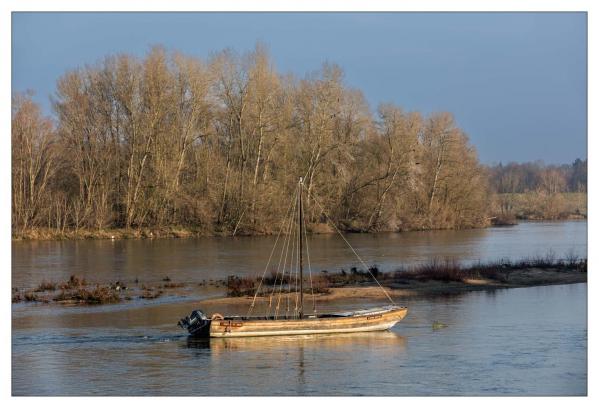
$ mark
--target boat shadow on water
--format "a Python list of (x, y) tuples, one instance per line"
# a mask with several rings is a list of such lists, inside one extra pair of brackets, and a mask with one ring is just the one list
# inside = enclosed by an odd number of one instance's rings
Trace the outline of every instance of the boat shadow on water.
[(200, 338), (192, 336), (188, 336), (183, 346), (187, 348), (208, 350), (214, 353), (233, 351), (260, 351), (269, 349), (302, 348), (326, 348), (330, 349), (351, 348), (356, 346), (372, 348), (381, 347), (392, 347), (403, 351), (407, 345), (407, 338), (392, 331), (379, 331), (373, 332), (295, 335), (283, 336), (224, 338)]

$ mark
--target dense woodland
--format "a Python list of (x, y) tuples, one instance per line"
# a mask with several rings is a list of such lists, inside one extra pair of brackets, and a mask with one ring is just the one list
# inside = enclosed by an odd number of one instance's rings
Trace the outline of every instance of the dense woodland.
[(199, 233), (246, 234), (272, 233), (276, 230), (295, 191), (300, 175), (305, 178), (307, 217), (311, 231), (325, 231), (325, 216), (312, 200), (317, 199), (340, 228), (347, 231), (370, 231), (477, 227), (489, 224), (489, 201), (493, 192), (550, 191), (580, 191), (586, 189), (586, 161), (563, 167), (513, 164), (488, 168), (479, 163), (475, 149), (449, 113), (438, 113), (426, 116), (388, 104), (381, 105), (372, 113), (360, 91), (344, 85), (342, 68), (328, 63), (302, 78), (278, 73), (267, 51), (259, 44), (253, 52), (241, 56), (227, 49), (204, 61), (155, 47), (142, 59), (129, 55), (107, 56), (102, 62), (65, 73), (59, 80), (53, 102), (54, 118), (44, 117), (29, 95), (13, 95), (12, 130), (12, 233), (41, 228), (59, 232), (79, 230), (187, 228)]

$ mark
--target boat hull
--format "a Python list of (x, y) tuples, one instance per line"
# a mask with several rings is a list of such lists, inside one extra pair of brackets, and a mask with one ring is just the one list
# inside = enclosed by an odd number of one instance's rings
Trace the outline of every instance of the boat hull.
[(245, 337), (291, 335), (343, 333), (363, 332), (387, 330), (403, 319), (407, 313), (407, 308), (382, 309), (344, 316), (320, 317), (309, 317), (302, 319), (261, 320), (226, 318), (222, 320), (210, 320), (209, 330), (203, 330), (202, 334), (211, 337)]

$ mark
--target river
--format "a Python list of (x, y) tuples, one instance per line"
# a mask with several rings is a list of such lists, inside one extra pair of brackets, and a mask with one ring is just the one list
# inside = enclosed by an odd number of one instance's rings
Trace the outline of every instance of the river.
[[(67, 307), (56, 305), (16, 304), (12, 306), (12, 395), (587, 395), (587, 284), (576, 284), (466, 293), (447, 297), (415, 298), (408, 300), (409, 316), (388, 332), (358, 334), (191, 341), (173, 324), (197, 305), (197, 299), (169, 299), (92, 307)], [(43, 278), (57, 280), (75, 273), (92, 280), (158, 279), (167, 274), (174, 280), (192, 281), (235, 273), (255, 273), (255, 268), (263, 268), (268, 255), (258, 254), (273, 245), (271, 236), (258, 238), (133, 241), (13, 242), (13, 286), (33, 286)], [(349, 240), (368, 261), (387, 269), (402, 263), (418, 263), (434, 257), (448, 257), (467, 262), (540, 256), (551, 250), (558, 257), (570, 255), (586, 256), (586, 222), (524, 223), (514, 227), (466, 231), (417, 232), (398, 234), (350, 235)], [(323, 270), (351, 266), (342, 243), (330, 236), (311, 237), (313, 267)], [(347, 308), (349, 301), (334, 304), (337, 308)], [(223, 312), (238, 312), (232, 305)]]
[[(65, 281), (72, 275), (82, 276), (91, 282), (128, 281), (139, 279), (145, 282), (159, 281), (167, 275), (175, 282), (196, 282), (203, 279), (222, 278), (228, 275), (250, 275), (263, 272), (276, 237), (259, 237), (176, 239), (135, 240), (31, 241), (14, 242), (12, 246), (12, 286), (21, 288), (36, 287), (42, 280)], [(452, 259), (465, 262), (492, 261), (503, 259), (520, 259), (546, 255), (550, 251), (557, 257), (575, 256), (586, 257), (587, 247), (587, 221), (569, 221), (565, 222), (526, 222), (517, 226), (453, 231), (422, 231), (399, 233), (361, 234), (347, 234), (348, 240), (367, 264), (377, 264), (381, 270), (389, 270), (400, 265), (422, 263), (435, 259)], [(311, 266), (314, 271), (348, 269), (353, 266), (360, 266), (356, 258), (339, 237), (331, 234), (310, 236), (309, 241)]]

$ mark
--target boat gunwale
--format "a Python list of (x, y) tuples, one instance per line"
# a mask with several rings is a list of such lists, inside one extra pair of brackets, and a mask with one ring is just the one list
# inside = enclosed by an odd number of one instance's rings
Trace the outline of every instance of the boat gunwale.
[(335, 320), (345, 318), (353, 318), (366, 317), (376, 315), (385, 315), (408, 310), (408, 308), (404, 306), (393, 306), (389, 307), (385, 307), (359, 310), (358, 311), (326, 313), (313, 315), (305, 315), (301, 318), (294, 316), (232, 316), (225, 316), (221, 319), (208, 319), (214, 322), (221, 321), (235, 321), (250, 322), (254, 321), (259, 322), (275, 322), (310, 321)]
[(404, 307), (383, 312), (357, 316), (347, 316), (343, 317), (318, 319), (310, 318), (290, 320), (256, 320), (252, 321), (232, 320), (217, 320), (211, 321), (209, 337), (248, 337), (290, 335), (345, 333), (388, 330), (407, 316), (408, 309)]
[[(355, 316), (346, 316), (329, 318), (316, 318), (265, 320), (246, 320), (220, 319), (211, 321), (210, 330), (211, 335), (217, 333), (228, 332), (227, 335), (231, 335), (234, 332), (248, 332), (260, 328), (278, 331), (297, 331), (308, 330), (311, 332), (320, 332), (324, 330), (331, 332), (348, 329), (352, 331), (357, 331), (361, 328), (365, 328), (377, 326), (390, 323), (393, 325), (402, 320), (407, 314), (407, 308), (401, 308), (384, 312)], [(345, 327), (349, 325), (360, 325), (353, 327)]]

